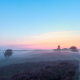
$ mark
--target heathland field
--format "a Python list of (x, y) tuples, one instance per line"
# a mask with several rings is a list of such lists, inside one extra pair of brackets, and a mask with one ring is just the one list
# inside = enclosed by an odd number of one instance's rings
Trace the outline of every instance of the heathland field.
[[(75, 79), (79, 78), (78, 77), (78, 70), (79, 66), (80, 54), (79, 52), (61, 51), (60, 52), (56, 51), (58, 52), (51, 50), (36, 50), (34, 51), (13, 51), (13, 55), (7, 59), (5, 58), (7, 57), (3, 57), (4, 56), (3, 53), (0, 53), (1, 56), (2, 54), (2, 58), (0, 61), (0, 79), (5, 78), (4, 80), (9, 80), (7, 79), (14, 80), (20, 80), (20, 76), (23, 80), (27, 79), (28, 80), (32, 79), (35, 80), (35, 79), (38, 80), (51, 80), (48, 78), (50, 78), (54, 80), (59, 80), (60, 77), (60, 80), (73, 80), (74, 77), (72, 76), (76, 76)], [(77, 73), (77, 77), (76, 75)], [(24, 75), (24, 79), (23, 78)]]

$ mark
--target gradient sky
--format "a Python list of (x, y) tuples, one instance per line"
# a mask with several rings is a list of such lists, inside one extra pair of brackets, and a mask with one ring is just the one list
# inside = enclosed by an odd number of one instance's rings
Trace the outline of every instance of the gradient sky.
[(80, 0), (0, 0), (0, 49), (5, 49), (9, 48), (14, 49), (51, 49), (55, 48), (59, 45), (61, 45), (61, 48), (65, 47), (68, 48), (72, 46), (77, 46), (75, 47), (80, 48)]

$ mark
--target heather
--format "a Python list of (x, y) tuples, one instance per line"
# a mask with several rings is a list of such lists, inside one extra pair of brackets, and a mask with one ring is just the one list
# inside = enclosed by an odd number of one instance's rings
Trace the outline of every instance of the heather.
[[(47, 61), (33, 62), (28, 62), (19, 64), (15, 64), (8, 66), (7, 66), (0, 68), (0, 79), (5, 80), (77, 80), (78, 76), (78, 75), (75, 74), (78, 73), (78, 68), (79, 64), (78, 66), (79, 62), (76, 60), (59, 60), (61, 61), (57, 60), (59, 61)], [(2, 79), (3, 78), (5, 79)]]

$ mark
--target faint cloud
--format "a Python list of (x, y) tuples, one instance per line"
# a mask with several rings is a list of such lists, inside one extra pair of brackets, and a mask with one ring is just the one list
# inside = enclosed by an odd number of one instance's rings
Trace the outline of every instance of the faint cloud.
[(64, 33), (62, 34), (67, 33), (69, 33), (80, 32), (80, 31), (58, 31), (56, 32), (50, 32), (45, 34), (37, 35), (26, 37), (27, 38), (39, 37), (48, 35), (57, 34)]

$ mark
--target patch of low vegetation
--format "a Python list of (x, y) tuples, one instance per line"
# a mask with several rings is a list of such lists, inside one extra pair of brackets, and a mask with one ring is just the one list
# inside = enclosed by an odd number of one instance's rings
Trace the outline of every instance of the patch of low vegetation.
[[(78, 78), (78, 74), (77, 77), (74, 77), (76, 73), (76, 70), (77, 72), (79, 66), (79, 62), (75, 60), (66, 60), (64, 61), (47, 61), (33, 62), (29, 62), (18, 64), (16, 64), (0, 68), (0, 80), (77, 80)], [(2, 79), (3, 78), (5, 79)]]

